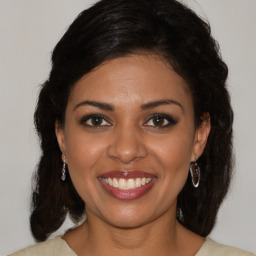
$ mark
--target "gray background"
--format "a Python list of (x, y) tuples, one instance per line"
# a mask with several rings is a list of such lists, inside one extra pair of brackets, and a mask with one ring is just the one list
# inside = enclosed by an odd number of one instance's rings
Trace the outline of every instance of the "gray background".
[[(39, 149), (38, 142), (33, 125), (33, 114), (39, 86), (47, 77), (50, 67), (50, 55), (53, 48), (64, 32), (67, 27), (81, 11), (96, 1), (80, 0), (0, 0), (0, 144), (0, 256), (11, 252), (34, 243), (29, 228), (29, 207), (31, 183), (31, 177), (39, 156)], [(207, 17), (212, 27), (213, 34), (220, 44), (222, 54), (230, 69), (229, 82), (231, 95), (235, 114), (234, 130), (235, 134), (234, 143), (236, 159), (235, 174), (231, 189), (219, 212), (217, 224), (210, 236), (220, 242), (256, 252), (256, 165), (255, 161), (256, 147), (256, 98), (256, 69), (256, 0), (187, 0), (186, 2), (203, 17)], [(68, 220), (60, 233), (71, 224)]]

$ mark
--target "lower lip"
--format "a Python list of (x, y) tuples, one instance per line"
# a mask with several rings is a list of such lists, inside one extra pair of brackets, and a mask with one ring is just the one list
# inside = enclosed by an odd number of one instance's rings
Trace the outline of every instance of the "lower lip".
[(145, 185), (138, 188), (127, 190), (123, 190), (110, 186), (103, 181), (104, 180), (99, 179), (100, 182), (103, 187), (110, 195), (119, 200), (134, 200), (139, 198), (143, 196), (150, 191), (156, 181), (156, 179), (154, 179), (149, 183)]

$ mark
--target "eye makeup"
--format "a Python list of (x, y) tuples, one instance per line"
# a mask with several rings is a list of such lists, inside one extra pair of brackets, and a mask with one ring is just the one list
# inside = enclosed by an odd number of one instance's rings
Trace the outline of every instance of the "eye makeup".
[[(170, 115), (169, 114), (159, 113), (152, 113), (154, 114), (147, 115), (146, 120), (147, 121), (143, 122), (143, 126), (148, 128), (161, 129), (168, 128), (177, 124), (178, 120)], [(99, 128), (108, 127), (112, 126), (112, 124), (108, 118), (104, 115), (94, 113), (96, 114), (89, 114), (82, 117), (79, 122), (82, 125), (89, 128)]]
[(170, 115), (161, 113), (155, 113), (151, 115), (150, 114), (147, 118), (147, 120), (144, 124), (144, 126), (149, 127), (160, 129), (167, 128), (171, 126), (173, 126), (177, 124), (178, 122), (178, 120), (174, 118)]
[(83, 125), (90, 128), (97, 128), (110, 126), (112, 125), (109, 121), (104, 115), (100, 114), (90, 114), (81, 118), (79, 123), (82, 125)]

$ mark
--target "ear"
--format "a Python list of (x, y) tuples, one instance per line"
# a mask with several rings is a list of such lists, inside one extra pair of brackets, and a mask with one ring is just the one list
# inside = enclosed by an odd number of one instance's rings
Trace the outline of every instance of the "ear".
[(202, 121), (200, 125), (196, 130), (194, 140), (193, 150), (192, 151), (191, 162), (195, 162), (201, 155), (203, 152), (207, 142), (208, 136), (211, 130), (210, 117), (209, 113), (204, 113), (204, 114), (201, 119), (202, 119)]
[(56, 120), (55, 125), (55, 132), (57, 139), (59, 147), (62, 153), (62, 157), (64, 157), (65, 153), (65, 143), (64, 134), (64, 130), (63, 126), (59, 123), (60, 122)]

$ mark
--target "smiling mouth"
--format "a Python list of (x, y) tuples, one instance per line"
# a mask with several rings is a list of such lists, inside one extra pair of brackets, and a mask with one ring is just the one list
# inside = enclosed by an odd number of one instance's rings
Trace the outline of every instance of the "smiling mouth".
[(150, 191), (157, 179), (154, 175), (146, 173), (139, 171), (113, 171), (102, 174), (98, 179), (105, 190), (109, 194), (115, 198), (121, 200), (133, 200), (139, 198), (143, 196)]
[(133, 179), (133, 178), (126, 179), (122, 178), (113, 178), (110, 177), (106, 178), (101, 179), (107, 184), (112, 187), (117, 188), (121, 190), (130, 190), (144, 186), (152, 181), (152, 178), (145, 178), (147, 177)]

